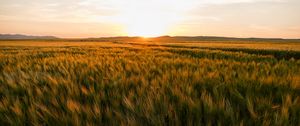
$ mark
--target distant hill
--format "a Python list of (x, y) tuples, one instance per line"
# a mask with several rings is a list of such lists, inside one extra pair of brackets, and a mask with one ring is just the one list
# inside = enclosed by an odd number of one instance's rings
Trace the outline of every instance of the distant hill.
[(285, 41), (294, 42), (300, 42), (300, 39), (291, 39), (273, 38), (243, 38), (227, 37), (209, 36), (164, 36), (148, 38), (138, 37), (130, 37), (124, 36), (122, 37), (107, 37), (95, 38), (79, 39), (75, 40), (78, 41), (119, 41), (147, 41), (152, 42), (150, 41), (169, 42), (189, 42), (208, 41), (212, 42), (215, 41), (241, 41), (260, 42), (260, 41), (267, 42), (287, 42)]
[(69, 38), (63, 39), (65, 38), (60, 38), (53, 36), (34, 36), (30, 35), (14, 34), (0, 34), (0, 40), (23, 40), (21, 39), (28, 40), (41, 40), (41, 39), (45, 40), (49, 40), (51, 41), (56, 39), (60, 39), (64, 41), (75, 42), (91, 42), (89, 41), (100, 42), (107, 41), (120, 42), (124, 41), (128, 42), (132, 41), (133, 42), (140, 42), (138, 41), (145, 42), (145, 41), (152, 42), (193, 42), (206, 41), (210, 42), (227, 41), (239, 41), (258, 42), (262, 42), (260, 41), (267, 42), (300, 42), (300, 39), (292, 39), (272, 38), (242, 38), (228, 37), (208, 36), (164, 36), (148, 38), (140, 37), (119, 36), (117, 37), (109, 37), (89, 38), (79, 38), (73, 39)]
[(159, 37), (156, 37), (152, 39), (159, 40), (166, 40), (189, 41), (239, 41), (237, 40), (246, 41), (300, 41), (300, 39), (291, 39), (275, 38), (243, 38), (227, 37), (211, 36), (180, 36), (163, 36)]
[(35, 36), (29, 35), (15, 34), (0, 34), (0, 39), (5, 40), (12, 40), (27, 39), (58, 39), (57, 37), (51, 36)]

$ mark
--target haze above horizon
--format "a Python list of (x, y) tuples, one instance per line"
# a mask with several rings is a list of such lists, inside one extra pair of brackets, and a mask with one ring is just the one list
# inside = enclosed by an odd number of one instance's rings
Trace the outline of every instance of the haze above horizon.
[(174, 36), (217, 36), (240, 37), (280, 38), (300, 38), (300, 0), (200, 0), (154, 0), (150, 1), (144, 0), (48, 0), (33, 0), (29, 1), (17, 0), (0, 0), (0, 34), (17, 34), (40, 35), (48, 35), (66, 38), (108, 37), (109, 36), (136, 36), (151, 37), (167, 35)]

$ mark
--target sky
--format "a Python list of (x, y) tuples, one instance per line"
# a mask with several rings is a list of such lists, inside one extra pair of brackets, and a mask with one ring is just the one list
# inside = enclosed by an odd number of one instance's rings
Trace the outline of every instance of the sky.
[(300, 0), (0, 0), (0, 34), (15, 34), (38, 35), (50, 35), (65, 38), (105, 37), (112, 36), (141, 36), (150, 37), (166, 35), (177, 36), (214, 36), (237, 37), (253, 37), (276, 38), (300, 38)]

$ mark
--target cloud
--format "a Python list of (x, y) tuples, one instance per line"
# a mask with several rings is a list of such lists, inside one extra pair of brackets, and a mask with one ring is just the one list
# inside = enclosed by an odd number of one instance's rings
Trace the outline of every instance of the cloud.
[(241, 3), (252, 3), (267, 2), (273, 2), (271, 3), (278, 2), (286, 2), (290, 0), (202, 0), (201, 3), (204, 4), (226, 4)]
[(13, 0), (9, 1), (5, 0), (0, 2), (0, 13), (1, 17), (6, 17), (0, 19), (1, 20), (21, 20), (50, 21), (73, 22), (92, 22), (107, 21), (109, 16), (113, 16), (117, 13), (115, 9), (108, 7), (107, 2), (92, 0), (88, 0), (84, 1), (78, 0), (62, 0), (58, 1), (48, 0), (33, 0), (24, 2), (23, 0)]

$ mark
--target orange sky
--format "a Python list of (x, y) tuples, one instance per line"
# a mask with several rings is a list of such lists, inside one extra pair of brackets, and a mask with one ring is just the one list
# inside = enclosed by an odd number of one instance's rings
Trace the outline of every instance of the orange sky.
[(9, 34), (50, 35), (71, 38), (90, 37), (113, 36), (158, 36), (162, 35), (199, 36), (217, 36), (240, 37), (265, 37), (300, 38), (300, 0), (150, 0), (56, 0), (32, 0), (28, 1), (22, 0), (0, 0), (0, 33), (4, 34), (11, 33)]

